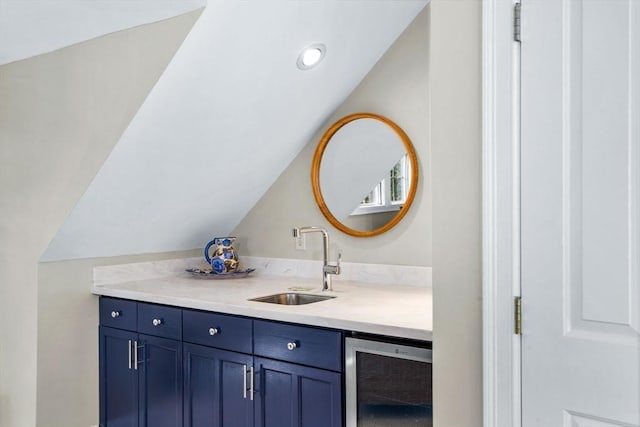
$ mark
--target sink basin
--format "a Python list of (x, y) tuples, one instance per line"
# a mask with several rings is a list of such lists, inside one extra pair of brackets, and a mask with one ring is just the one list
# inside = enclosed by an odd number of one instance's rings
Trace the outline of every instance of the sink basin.
[(250, 299), (250, 301), (263, 302), (284, 305), (303, 305), (335, 298), (334, 296), (329, 296), (297, 293), (281, 293), (277, 294)]

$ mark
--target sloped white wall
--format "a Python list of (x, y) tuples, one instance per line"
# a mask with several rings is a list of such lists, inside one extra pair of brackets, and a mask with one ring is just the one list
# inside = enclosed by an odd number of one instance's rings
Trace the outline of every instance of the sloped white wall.
[[(117, 33), (26, 60), (0, 66), (0, 400), (0, 427), (34, 427), (36, 423), (36, 393), (42, 410), (40, 426), (88, 426), (96, 423), (97, 401), (92, 387), (96, 384), (95, 344), (97, 323), (86, 316), (94, 307), (88, 294), (89, 283), (85, 282), (83, 291), (79, 291), (77, 282), (53, 281), (38, 272), (38, 259), (111, 150), (199, 15), (197, 11), (167, 21)], [(39, 365), (47, 368), (44, 377), (37, 375)], [(92, 330), (90, 337), (82, 334), (90, 325)]]
[[(211, 237), (226, 235), (233, 229), (316, 132), (329, 114), (344, 100), (425, 4), (427, 0), (405, 0), (294, 2), (283, 0), (265, 2), (214, 2), (208, 5), (195, 27), (98, 174), (43, 256), (44, 261), (190, 249), (204, 246)], [(295, 64), (300, 49), (313, 42), (326, 43), (327, 51), (324, 61), (313, 70), (299, 71)]]
[[(432, 216), (431, 193), (432, 189), (429, 114), (429, 39), (430, 35), (429, 6), (427, 6), (416, 17), (359, 85), (308, 141), (307, 145), (232, 233), (239, 238), (237, 248), (241, 255), (281, 258), (322, 259), (322, 243), (319, 233), (307, 234), (305, 251), (296, 250), (290, 229), (295, 226), (318, 225), (326, 227), (330, 234), (332, 261), (336, 258), (338, 250), (342, 252), (344, 261), (353, 262), (424, 266), (432, 266)], [(310, 174), (312, 160), (317, 144), (326, 130), (341, 117), (358, 112), (372, 112), (388, 117), (400, 126), (412, 141), (418, 155), (420, 173), (416, 197), (410, 210), (398, 225), (382, 235), (368, 238), (358, 238), (347, 235), (332, 227), (322, 215), (315, 202), (312, 192)]]
[(26, 0), (0, 0), (0, 64), (5, 64), (45, 53), (110, 33), (137, 26), (170, 18), (205, 6), (207, 0)]

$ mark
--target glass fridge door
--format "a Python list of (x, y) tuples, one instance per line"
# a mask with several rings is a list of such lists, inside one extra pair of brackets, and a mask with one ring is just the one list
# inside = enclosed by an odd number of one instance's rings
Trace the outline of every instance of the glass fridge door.
[(356, 375), (357, 427), (432, 427), (432, 364), (395, 357), (363, 352), (356, 352)]

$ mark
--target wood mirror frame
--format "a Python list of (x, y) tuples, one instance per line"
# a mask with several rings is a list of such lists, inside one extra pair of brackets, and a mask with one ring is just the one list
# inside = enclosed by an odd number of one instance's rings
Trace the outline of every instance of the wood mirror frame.
[[(396, 124), (386, 117), (372, 113), (356, 113), (344, 117), (331, 126), (324, 134), (319, 142), (313, 157), (311, 171), (311, 179), (313, 194), (319, 208), (327, 220), (336, 228), (349, 235), (357, 237), (370, 237), (384, 233), (399, 223), (406, 214), (411, 206), (416, 195), (418, 183), (418, 161), (415, 149), (406, 133)], [(405, 202), (393, 218), (381, 227), (366, 231), (358, 230), (348, 227), (336, 218), (326, 204), (320, 185), (320, 168), (324, 152), (331, 139), (342, 127), (358, 119), (375, 119), (389, 126), (397, 135), (405, 148), (410, 166), (410, 185)]]

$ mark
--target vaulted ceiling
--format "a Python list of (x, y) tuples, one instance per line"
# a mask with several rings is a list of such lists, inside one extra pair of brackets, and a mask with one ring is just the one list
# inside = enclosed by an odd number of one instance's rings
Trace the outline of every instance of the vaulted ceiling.
[[(181, 250), (200, 247), (211, 237), (229, 233), (302, 149), (327, 118), (351, 92), (429, 0), (392, 0), (252, 1), (210, 0), (187, 38), (116, 145), (105, 163), (44, 254), (42, 260), (52, 260)], [(136, 0), (120, 1), (42, 0), (38, 1), (0, 0), (0, 38), (22, 40), (15, 46), (1, 46), (0, 61), (9, 62), (128, 27), (158, 20), (203, 6), (203, 1)], [(305, 46), (319, 41), (327, 46), (325, 60), (312, 70), (300, 71), (296, 66), (296, 57)], [(28, 31), (28, 26), (37, 27), (35, 34)]]

